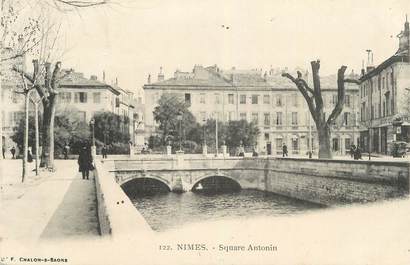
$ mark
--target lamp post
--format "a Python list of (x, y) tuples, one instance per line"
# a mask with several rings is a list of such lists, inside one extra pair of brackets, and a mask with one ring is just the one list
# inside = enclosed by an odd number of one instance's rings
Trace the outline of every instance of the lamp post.
[(177, 118), (179, 121), (179, 151), (182, 152), (182, 116), (183, 118), (182, 112), (179, 112), (177, 116)]
[(207, 155), (207, 151), (206, 136), (206, 120), (204, 116), (203, 121), (203, 139), (204, 137), (203, 142), (203, 155)]
[(204, 123), (203, 128), (203, 135), (204, 139), (203, 142), (205, 148), (206, 145), (206, 123), (205, 125), (206, 121), (204, 117), (203, 121), (203, 125)]
[(96, 155), (95, 137), (95, 121), (93, 117), (90, 121), (90, 123), (92, 131), (92, 141), (91, 152), (94, 159), (95, 159)]
[(218, 114), (216, 111), (215, 116), (215, 143), (216, 151), (215, 156), (218, 157)]
[(44, 96), (41, 97), (37, 99), (37, 100), (30, 97), (31, 102), (34, 104), (35, 110), (35, 148), (36, 152), (35, 157), (35, 171), (36, 176), (38, 175), (39, 161), (39, 112), (38, 108)]

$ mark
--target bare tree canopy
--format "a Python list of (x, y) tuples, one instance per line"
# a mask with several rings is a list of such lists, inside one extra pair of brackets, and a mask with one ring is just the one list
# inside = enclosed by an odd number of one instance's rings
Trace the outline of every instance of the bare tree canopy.
[(324, 112), (324, 106), (321, 88), (319, 72), (320, 68), (320, 61), (316, 60), (311, 62), (313, 82), (313, 89), (308, 84), (302, 77), (302, 73), (297, 70), (297, 78), (288, 73), (283, 73), (282, 76), (292, 81), (306, 100), (309, 110), (316, 125), (319, 141), (319, 158), (332, 158), (330, 142), (330, 128), (342, 111), (345, 103), (345, 83), (359, 83), (359, 81), (352, 79), (345, 79), (344, 76), (347, 66), (341, 66), (338, 71), (337, 76), (337, 102), (327, 119)]

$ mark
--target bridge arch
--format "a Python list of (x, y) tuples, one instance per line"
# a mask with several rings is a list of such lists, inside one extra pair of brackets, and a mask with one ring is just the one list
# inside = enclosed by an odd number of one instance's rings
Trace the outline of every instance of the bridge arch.
[(231, 177), (226, 175), (217, 174), (215, 175), (209, 175), (203, 176), (195, 180), (190, 189), (192, 191), (198, 191), (201, 189), (198, 189), (201, 183), (202, 189), (211, 189), (216, 191), (229, 190), (237, 191), (242, 189), (242, 188), (239, 182), (235, 179)]
[(140, 176), (142, 177), (137, 177), (131, 178), (124, 182), (120, 185), (126, 194), (133, 193), (137, 193), (139, 192), (146, 193), (171, 192), (172, 188), (167, 181), (159, 177), (155, 176)]

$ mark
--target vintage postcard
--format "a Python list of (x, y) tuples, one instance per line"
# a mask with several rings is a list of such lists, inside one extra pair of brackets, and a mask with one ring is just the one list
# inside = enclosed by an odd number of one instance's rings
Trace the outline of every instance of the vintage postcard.
[(410, 1), (249, 0), (1, 0), (0, 146), (0, 264), (151, 265), (305, 264), (410, 264)]

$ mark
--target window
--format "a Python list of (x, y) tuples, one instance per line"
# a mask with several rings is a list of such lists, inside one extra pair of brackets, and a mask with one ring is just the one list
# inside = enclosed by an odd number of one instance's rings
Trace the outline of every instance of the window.
[(264, 95), (263, 98), (263, 103), (266, 104), (270, 104), (270, 96), (268, 95)]
[(246, 113), (240, 113), (240, 119), (243, 120), (247, 120), (247, 116)]
[(205, 104), (206, 103), (205, 98), (205, 93), (201, 93), (200, 96), (200, 102), (201, 104)]
[(71, 93), (69, 92), (61, 92), (59, 95), (59, 99), (61, 103), (71, 103)]
[(187, 93), (185, 95), (185, 103), (189, 105), (191, 105), (191, 94)]
[(283, 140), (282, 138), (277, 138), (275, 141), (276, 145), (275, 143), (276, 147), (276, 150), (282, 150)]
[(234, 119), (234, 112), (230, 111), (232, 112), (228, 112), (228, 121), (230, 121)]
[(269, 141), (269, 133), (264, 133), (264, 139), (265, 141)]
[(335, 105), (336, 105), (337, 101), (337, 95), (332, 95), (332, 104)]
[(264, 125), (266, 126), (270, 126), (270, 113), (264, 113)]
[(252, 95), (252, 104), (258, 104), (258, 95)]
[(332, 150), (335, 151), (339, 151), (339, 140), (340, 139), (334, 138), (332, 140)]
[(280, 95), (278, 95), (276, 99), (276, 106), (281, 107), (283, 103), (282, 102), (282, 96)]
[(299, 150), (299, 139), (295, 137), (295, 138), (292, 139), (292, 150), (295, 151)]
[(292, 105), (295, 107), (299, 106), (298, 105), (298, 99), (297, 95), (293, 95), (292, 100)]
[(240, 104), (246, 104), (246, 95), (240, 95)]
[(215, 104), (220, 104), (221, 103), (220, 100), (221, 102), (220, 98), (220, 94), (215, 94)]
[(343, 118), (343, 122), (344, 126), (348, 126), (350, 125), (349, 121), (350, 113), (346, 112), (345, 111)]
[(234, 95), (232, 94), (228, 94), (228, 104), (234, 104)]
[(93, 102), (96, 103), (101, 103), (101, 93), (99, 92), (94, 92), (93, 95)]
[(257, 125), (258, 123), (258, 113), (252, 113), (252, 122), (256, 123)]
[(350, 107), (350, 95), (346, 95), (345, 98), (345, 103), (346, 107)]
[(281, 126), (282, 124), (282, 112), (277, 112), (276, 115), (276, 125)]
[(297, 125), (298, 123), (298, 116), (297, 112), (292, 112), (292, 125)]
[(351, 147), (351, 139), (350, 138), (346, 138), (345, 141), (345, 150), (349, 150)]
[(87, 103), (87, 93), (85, 92), (77, 92), (75, 93), (75, 97), (74, 99), (75, 103)]

